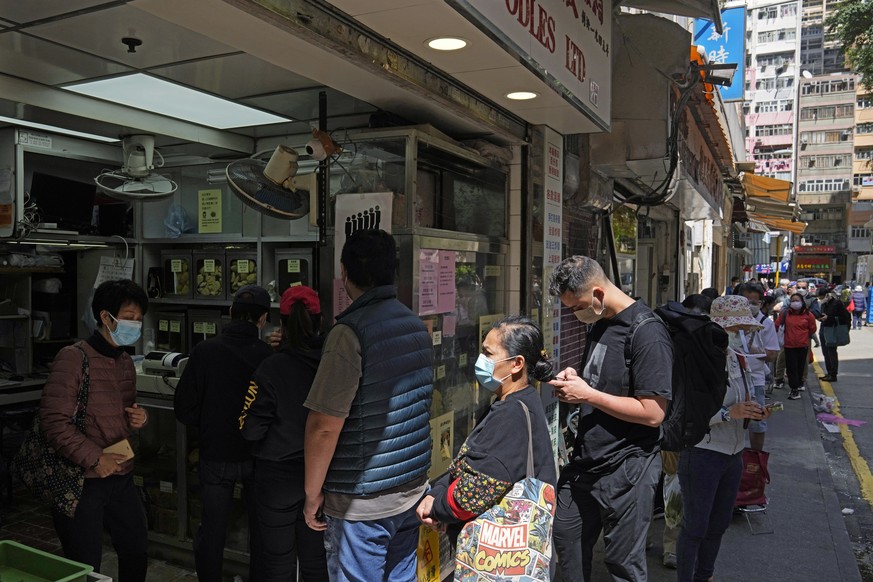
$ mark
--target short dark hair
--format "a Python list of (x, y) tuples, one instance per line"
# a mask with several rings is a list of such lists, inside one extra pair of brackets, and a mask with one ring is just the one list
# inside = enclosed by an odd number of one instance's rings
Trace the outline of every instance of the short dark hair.
[(820, 297), (827, 296), (829, 292), (827, 288), (823, 286), (817, 289), (817, 295)]
[(763, 288), (759, 283), (751, 282), (747, 282), (739, 287), (738, 292), (739, 294), (744, 295), (747, 293), (754, 293), (758, 294), (760, 301), (764, 298), (766, 294)]
[(701, 291), (700, 294), (709, 298), (711, 302), (721, 295), (720, 294), (719, 291), (713, 287), (709, 287), (711, 288), (706, 288)]
[(281, 317), (282, 325), (283, 343), (283, 347), (303, 349), (309, 349), (308, 339), (318, 335), (320, 331), (322, 319), (322, 314), (311, 314), (307, 309), (305, 303), (299, 301), (291, 305), (290, 313)]
[(232, 320), (243, 321), (255, 324), (260, 320), (261, 316), (269, 311), (260, 306), (249, 303), (238, 303), (234, 302), (231, 306), (230, 311), (230, 316)]
[(95, 291), (91, 306), (92, 313), (97, 323), (98, 328), (103, 326), (100, 316), (100, 312), (105, 310), (116, 318), (119, 311), (126, 303), (132, 303), (138, 306), (144, 315), (148, 308), (148, 297), (142, 286), (128, 279), (106, 281), (100, 284)]
[(396, 244), (392, 235), (380, 229), (366, 229), (357, 231), (347, 238), (341, 252), (341, 262), (345, 269), (346, 276), (357, 288), (366, 289), (386, 285), (393, 285), (395, 277), (396, 251)]
[(552, 365), (545, 352), (542, 333), (538, 325), (531, 319), (522, 315), (508, 315), (493, 324), (492, 328), (501, 332), (502, 344), (511, 358), (519, 354), (525, 358), (525, 365), (529, 376), (539, 381), (550, 381), (555, 377)]
[(709, 297), (701, 293), (702, 294), (693, 294), (686, 297), (682, 302), (682, 304), (685, 308), (690, 310), (695, 309), (701, 313), (708, 314), (710, 313), (711, 305), (713, 300)]
[(606, 276), (601, 266), (592, 258), (580, 255), (575, 255), (562, 261), (555, 269), (550, 276), (549, 283), (549, 294), (559, 297), (570, 290), (575, 296), (586, 290), (595, 283), (605, 280)]

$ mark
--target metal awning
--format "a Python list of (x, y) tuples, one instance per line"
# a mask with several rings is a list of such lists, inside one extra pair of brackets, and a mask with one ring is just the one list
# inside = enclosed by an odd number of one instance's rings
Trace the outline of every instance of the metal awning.
[(620, 1), (615, 4), (646, 10), (652, 12), (678, 15), (712, 20), (718, 34), (723, 33), (719, 0), (628, 0)]
[(751, 198), (768, 198), (777, 202), (788, 203), (793, 185), (792, 182), (748, 173), (743, 173), (740, 179), (745, 189), (747, 196)]

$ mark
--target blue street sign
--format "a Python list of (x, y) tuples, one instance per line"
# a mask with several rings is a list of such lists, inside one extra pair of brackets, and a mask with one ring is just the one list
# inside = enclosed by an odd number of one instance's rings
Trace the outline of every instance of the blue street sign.
[(744, 88), (745, 58), (745, 6), (721, 10), (721, 15), (723, 26), (723, 34), (718, 34), (712, 21), (704, 19), (694, 19), (694, 27), (693, 44), (705, 47), (709, 63), (728, 64), (737, 64), (737, 70), (730, 87), (719, 87), (723, 100), (742, 100)]

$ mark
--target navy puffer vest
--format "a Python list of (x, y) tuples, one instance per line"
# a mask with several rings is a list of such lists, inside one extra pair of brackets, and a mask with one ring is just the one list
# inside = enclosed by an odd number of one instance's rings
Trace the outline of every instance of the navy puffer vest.
[(354, 495), (372, 495), (425, 476), (430, 465), (431, 441), (429, 420), (433, 386), (433, 350), (432, 341), (423, 322), (408, 308), (397, 300), (394, 286), (380, 286), (367, 291), (337, 318), (337, 324), (349, 326), (359, 339), (362, 352), (362, 376), (358, 390), (340, 435), (324, 487), (329, 492)]

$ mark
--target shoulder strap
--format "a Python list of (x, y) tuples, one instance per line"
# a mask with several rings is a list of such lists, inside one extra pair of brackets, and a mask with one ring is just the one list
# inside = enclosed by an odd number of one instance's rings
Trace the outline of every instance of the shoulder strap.
[(80, 344), (73, 344), (82, 354), (82, 382), (79, 390), (77, 394), (77, 402), (76, 411), (72, 419), (73, 422), (82, 433), (85, 433), (85, 413), (89, 399), (90, 383), (89, 360), (87, 354)]
[(532, 431), (529, 410), (525, 404), (519, 399), (519, 404), (521, 405), (525, 415), (529, 440), (528, 446), (527, 465), (527, 479), (534, 478), (533, 442), (532, 444)]
[(639, 328), (649, 322), (657, 321), (660, 319), (652, 312), (649, 311), (639, 314), (631, 325), (626, 336), (624, 347), (624, 355), (625, 365), (628, 371), (629, 387), (632, 391), (634, 385), (632, 365), (633, 347), (633, 338)]

